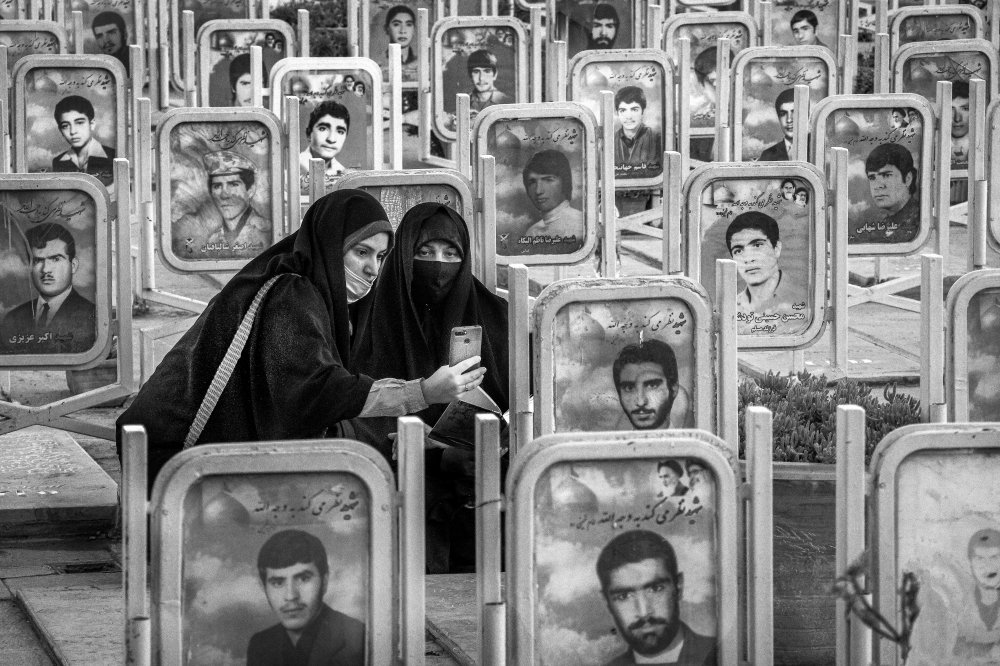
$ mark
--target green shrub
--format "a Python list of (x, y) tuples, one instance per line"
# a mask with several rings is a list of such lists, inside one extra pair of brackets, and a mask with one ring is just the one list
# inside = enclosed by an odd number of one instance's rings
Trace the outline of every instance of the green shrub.
[(744, 457), (745, 441), (744, 417), (747, 406), (764, 406), (773, 413), (774, 461), (836, 463), (836, 408), (840, 405), (857, 405), (866, 409), (866, 464), (870, 459), (873, 450), (883, 437), (899, 427), (920, 422), (920, 402), (912, 397), (896, 393), (894, 385), (887, 386), (881, 399), (872, 395), (872, 387), (852, 379), (839, 380), (831, 386), (824, 377), (803, 372), (794, 375), (768, 374), (758, 382), (751, 379), (742, 382), (739, 388), (739, 421), (740, 457)]

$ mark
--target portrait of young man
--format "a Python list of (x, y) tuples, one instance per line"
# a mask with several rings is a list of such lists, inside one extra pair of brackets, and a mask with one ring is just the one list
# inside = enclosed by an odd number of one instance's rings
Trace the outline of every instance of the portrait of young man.
[(647, 106), (647, 99), (642, 89), (636, 86), (625, 86), (615, 93), (615, 107), (619, 125), (615, 133), (615, 165), (617, 174), (621, 177), (648, 177), (660, 172), (663, 150), (662, 140), (659, 132), (644, 124), (644, 116)]
[(736, 261), (738, 274), (746, 286), (737, 296), (737, 305), (739, 312), (770, 313), (779, 309), (791, 312), (793, 304), (805, 302), (807, 285), (799, 284), (782, 270), (779, 261), (782, 250), (778, 225), (773, 217), (758, 211), (748, 211), (736, 216), (726, 229), (726, 244), (731, 258)]
[(672, 427), (670, 417), (671, 411), (678, 394), (678, 373), (676, 357), (672, 348), (666, 343), (656, 339), (649, 339), (637, 344), (629, 344), (621, 350), (612, 366), (613, 381), (621, 407), (634, 429), (641, 430), (666, 429)]
[(129, 48), (127, 27), (124, 17), (113, 11), (103, 11), (96, 15), (92, 21), (92, 31), (99, 51), (103, 54), (113, 56), (123, 64), (127, 73), (129, 73)]
[(96, 176), (104, 185), (110, 185), (113, 180), (113, 164), (116, 154), (114, 149), (100, 144), (93, 135), (96, 126), (94, 105), (86, 98), (75, 94), (63, 98), (56, 104), (53, 115), (59, 132), (69, 146), (67, 150), (54, 157), (52, 163), (52, 172), (75, 172), (86, 173)]
[[(231, 92), (231, 106), (238, 107), (250, 107), (253, 103), (253, 84), (251, 74), (250, 53), (241, 53), (232, 58), (229, 64), (229, 81)], [(268, 71), (266, 66), (262, 63), (262, 74), (261, 87), (266, 86)]]
[(326, 100), (312, 109), (306, 129), (306, 134), (309, 144), (299, 155), (300, 174), (304, 176), (309, 174), (310, 159), (324, 159), (326, 177), (334, 177), (345, 173), (346, 167), (335, 157), (340, 153), (347, 138), (350, 126), (350, 112), (344, 105), (332, 100)]
[(788, 88), (779, 93), (775, 100), (774, 107), (783, 136), (782, 140), (764, 149), (759, 157), (759, 161), (782, 161), (789, 160), (792, 152), (794, 133), (794, 89)]
[(819, 39), (817, 30), (819, 22), (815, 13), (808, 9), (802, 9), (794, 13), (790, 21), (790, 30), (797, 44), (803, 46), (807, 46), (812, 45), (826, 47), (826, 45)]
[(603, 547), (597, 559), (596, 570), (603, 597), (619, 634), (628, 646), (627, 651), (608, 662), (604, 666), (624, 666), (642, 663), (659, 664), (676, 664), (680, 666), (714, 666), (717, 662), (716, 638), (697, 634), (680, 618), (680, 606), (684, 585), (683, 573), (679, 571), (674, 547), (663, 536), (647, 530), (631, 530), (617, 535)]
[[(93, 345), (96, 336), (95, 329), (96, 307), (73, 287), (73, 279), (79, 268), (74, 237), (67, 228), (57, 223), (46, 222), (29, 227), (24, 233), (30, 253), (30, 279), (37, 296), (15, 307), (7, 313), (0, 324), (0, 343), (7, 351), (19, 353), (73, 353), (85, 351)], [(36, 341), (23, 345), (13, 341), (11, 337), (33, 335)], [(39, 342), (48, 333), (49, 338)]]
[(563, 152), (549, 149), (536, 152), (529, 160), (522, 172), (523, 185), (528, 198), (541, 215), (540, 219), (530, 226), (522, 235), (529, 236), (569, 237), (574, 235), (581, 243), (585, 233), (585, 221), (583, 212), (571, 206), (570, 201), (572, 193), (572, 174), (568, 158)]
[(617, 11), (613, 5), (606, 3), (597, 3), (594, 8), (590, 26), (590, 32), (587, 46), (588, 50), (597, 49), (613, 49), (617, 38), (620, 25), (620, 20)]
[(972, 591), (972, 603), (958, 604), (962, 611), (956, 619), (958, 632), (953, 650), (953, 655), (967, 663), (987, 663), (983, 659), (995, 658), (1000, 641), (1000, 568), (1000, 531), (993, 529), (983, 529), (974, 533), (968, 542), (967, 554), (970, 570), (975, 582), (975, 587)]
[(878, 232), (887, 239), (893, 241), (904, 241), (912, 239), (917, 235), (920, 225), (920, 201), (917, 195), (918, 173), (914, 165), (912, 153), (900, 144), (890, 143), (877, 146), (866, 159), (865, 166), (871, 196), (876, 206), (887, 212), (887, 216), (878, 224), (884, 225), (884, 231)]
[(952, 121), (950, 129), (952, 140), (952, 147), (951, 162), (953, 168), (967, 168), (969, 161), (969, 146), (970, 96), (968, 83), (963, 81), (954, 81), (952, 85)]
[(274, 534), (262, 545), (257, 558), (257, 569), (268, 603), (278, 620), (277, 624), (252, 636), (247, 647), (247, 666), (287, 666), (293, 664), (337, 664), (343, 666), (365, 666), (365, 626), (363, 622), (332, 609), (323, 600), (329, 584), (329, 566), (326, 550), (318, 538), (304, 531), (289, 529)]
[(467, 70), (472, 86), (470, 93), (470, 103), (471, 115), (474, 116), (484, 109), (495, 104), (509, 103), (513, 101), (509, 96), (495, 87), (498, 72), (497, 57), (488, 50), (480, 49), (470, 54), (467, 63)]
[(272, 223), (253, 208), (252, 199), (256, 189), (257, 168), (249, 159), (232, 151), (224, 150), (204, 154), (203, 160), (208, 176), (208, 189), (212, 201), (222, 218), (222, 226), (207, 238), (207, 249), (211, 252), (254, 254), (272, 243)]

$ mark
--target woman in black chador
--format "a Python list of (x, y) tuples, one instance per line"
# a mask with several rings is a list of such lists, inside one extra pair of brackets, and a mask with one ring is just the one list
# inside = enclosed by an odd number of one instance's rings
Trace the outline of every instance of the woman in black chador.
[[(374, 377), (399, 377), (404, 379), (425, 376), (428, 370), (448, 363), (450, 330), (456, 326), (482, 325), (481, 367), (487, 370), (480, 386), (504, 412), (508, 409), (508, 349), (506, 304), (472, 275), (470, 238), (464, 219), (448, 206), (424, 202), (408, 210), (396, 232), (396, 244), (388, 259), (372, 299), (362, 305), (351, 357), (359, 370)], [(472, 452), (450, 447), (427, 451), (427, 560), (429, 572), (472, 571), (474, 564), (474, 532)], [(354, 419), (355, 435), (386, 451), (389, 434), (396, 428), (391, 419)], [(428, 427), (434, 425), (446, 405), (433, 405), (417, 413)]]
[(116, 424), (142, 424), (148, 432), (150, 485), (163, 464), (192, 438), (191, 425), (248, 309), (266, 283), (277, 277), (261, 300), (246, 342), (213, 410), (193, 443), (281, 440), (320, 437), (342, 420), (362, 415), (393, 417), (426, 408), (428, 404), (446, 403), (481, 382), (482, 371), (463, 372), (463, 366), (436, 368), (407, 382), (390, 378), (378, 381), (356, 370), (351, 358), (351, 328), (348, 306), (368, 294), (393, 239), (385, 209), (370, 195), (358, 190), (342, 190), (322, 197), (308, 210), (299, 229), (260, 254), (233, 277), (167, 355)]

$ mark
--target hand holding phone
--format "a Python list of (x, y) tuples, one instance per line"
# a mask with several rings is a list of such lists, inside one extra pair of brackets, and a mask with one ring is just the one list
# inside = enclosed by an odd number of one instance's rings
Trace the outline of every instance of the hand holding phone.
[(449, 365), (453, 366), (462, 361), (481, 354), (482, 332), (482, 326), (464, 326), (454, 327), (450, 332)]

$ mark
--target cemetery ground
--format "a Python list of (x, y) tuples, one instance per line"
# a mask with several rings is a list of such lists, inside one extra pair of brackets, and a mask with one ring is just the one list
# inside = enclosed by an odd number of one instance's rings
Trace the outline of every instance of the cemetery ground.
[[(36, 427), (0, 436), (0, 515), (0, 664), (120, 664), (123, 648), (120, 537), (115, 526), (117, 486), (122, 474), (113, 441)], [(895, 383), (899, 391), (919, 396), (919, 315), (882, 305), (866, 304), (850, 309), (848, 352), (848, 376), (866, 381), (880, 397), (884, 386)], [(471, 606), (444, 602), (450, 593), (444, 581), (428, 581), (428, 616), (436, 637), (427, 636), (428, 664), (464, 663), (473, 646), (463, 645), (474, 622)], [(0, 373), (0, 385), (13, 401), (35, 405), (49, 403), (72, 394), (64, 371)], [(626, 234), (622, 242), (622, 275), (656, 275), (661, 242), (655, 239)], [(139, 332), (193, 316), (189, 313), (148, 301), (134, 308), (134, 353), (136, 373), (140, 371)], [(222, 283), (210, 276), (182, 275), (158, 269), (158, 288), (207, 302)], [(958, 275), (965, 270), (970, 246), (963, 213), (956, 210), (952, 221), (950, 253), (945, 262), (945, 275)], [(791, 353), (741, 354), (741, 380), (748, 381), (770, 370), (785, 373), (791, 368)], [(837, 377), (829, 371), (829, 333), (814, 347), (804, 351), (804, 370)], [(919, 257), (883, 260), (882, 277), (901, 277), (920, 273)], [(81, 420), (111, 427), (123, 406), (103, 406), (75, 414)], [(852, 282), (860, 283), (872, 275), (874, 262), (869, 259), (851, 259)], [(175, 334), (156, 343), (157, 358), (161, 358), (177, 338)], [(532, 278), (543, 284), (554, 279), (552, 271), (532, 271)], [(999, 265), (998, 255), (990, 255), (991, 266)]]

